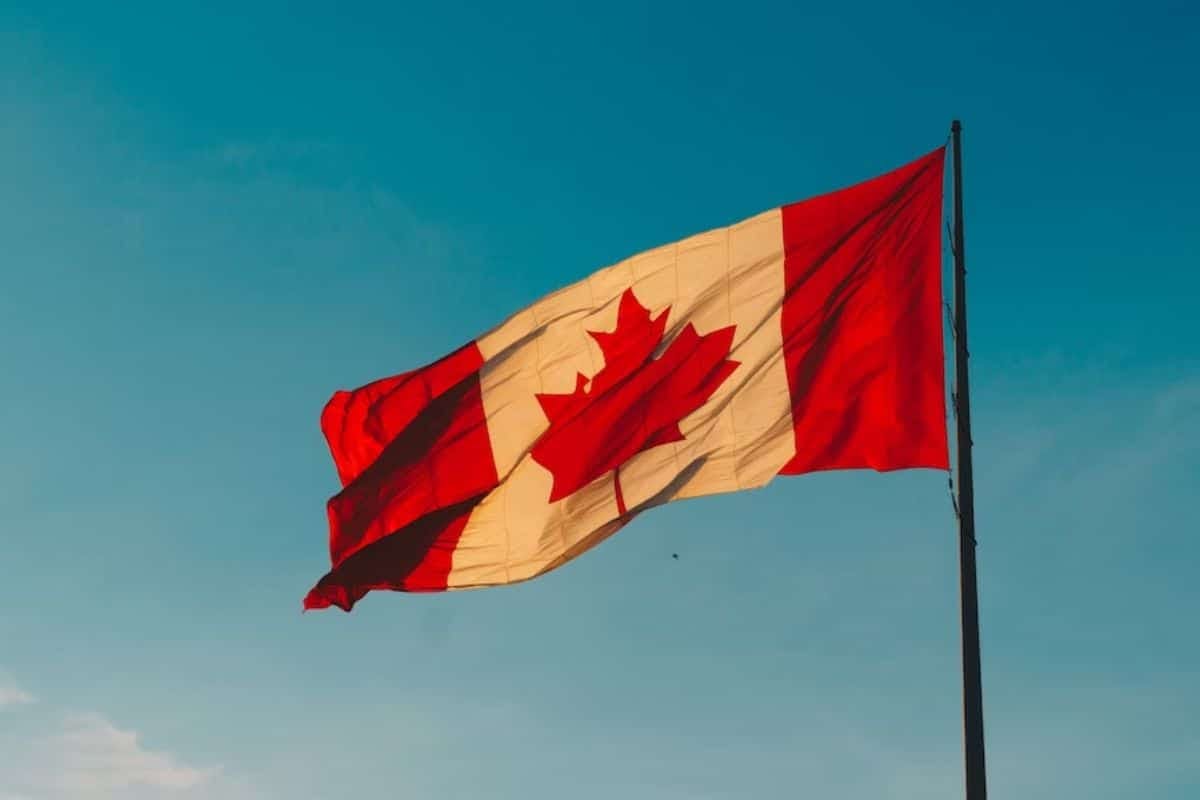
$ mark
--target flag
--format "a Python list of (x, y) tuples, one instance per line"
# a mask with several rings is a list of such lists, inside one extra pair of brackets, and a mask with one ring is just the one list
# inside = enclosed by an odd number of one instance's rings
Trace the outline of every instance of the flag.
[(436, 591), (517, 583), (554, 569), (603, 541), (647, 509), (675, 500), (760, 487), (779, 475), (838, 469), (947, 468), (940, 278), (940, 245), (944, 147), (898, 169), (845, 189), (766, 211), (743, 221), (633, 256), (539, 300), (460, 349), (422, 368), (334, 394), (320, 418), (342, 486), (327, 506), (332, 568), (305, 597), (305, 608), (351, 607), (370, 590)]

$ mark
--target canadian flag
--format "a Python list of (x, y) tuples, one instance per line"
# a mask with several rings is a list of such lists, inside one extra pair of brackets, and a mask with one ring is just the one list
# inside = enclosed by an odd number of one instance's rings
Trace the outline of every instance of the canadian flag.
[(344, 488), (328, 502), (332, 568), (305, 597), (305, 608), (351, 607), (370, 590), (434, 591), (515, 583), (543, 574), (597, 545), (645, 510), (678, 499), (762, 487), (777, 475), (850, 468), (947, 468), (940, 288), (940, 245), (944, 147), (888, 174), (633, 256), (544, 298), (458, 350), (428, 366), (332, 396), (320, 420)]

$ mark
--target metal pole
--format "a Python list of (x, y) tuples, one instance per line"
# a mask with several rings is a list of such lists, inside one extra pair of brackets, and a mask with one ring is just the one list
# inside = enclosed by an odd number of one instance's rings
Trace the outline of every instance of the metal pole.
[(954, 316), (955, 380), (953, 397), (957, 424), (957, 447), (956, 484), (959, 525), (964, 734), (966, 800), (987, 800), (983, 721), (978, 608), (970, 404), (968, 366), (967, 310), (965, 284), (966, 279), (963, 222), (961, 138), (961, 122), (954, 119), (951, 129), (953, 142), (954, 264)]

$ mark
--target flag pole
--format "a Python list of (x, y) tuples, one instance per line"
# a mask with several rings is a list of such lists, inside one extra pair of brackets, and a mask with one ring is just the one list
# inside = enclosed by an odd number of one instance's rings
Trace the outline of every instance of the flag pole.
[(952, 244), (954, 263), (954, 320), (955, 376), (953, 399), (957, 425), (956, 500), (959, 523), (960, 582), (963, 684), (964, 745), (966, 800), (987, 800), (979, 635), (971, 428), (968, 366), (967, 313), (965, 283), (966, 278), (963, 221), (961, 139), (961, 122), (954, 119), (951, 128), (953, 147), (954, 240)]

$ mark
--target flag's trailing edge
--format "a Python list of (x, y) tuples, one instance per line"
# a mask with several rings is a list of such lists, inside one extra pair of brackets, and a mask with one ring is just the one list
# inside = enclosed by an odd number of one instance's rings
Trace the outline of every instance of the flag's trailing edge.
[(371, 590), (436, 591), (520, 582), (551, 570), (603, 541), (644, 510), (673, 500), (759, 487), (777, 475), (836, 469), (947, 468), (940, 277), (943, 147), (888, 174), (634, 256), (542, 299), (468, 345), (423, 368), (333, 395), (320, 420), (344, 489), (328, 502), (332, 569), (305, 597), (305, 608), (350, 607)]

